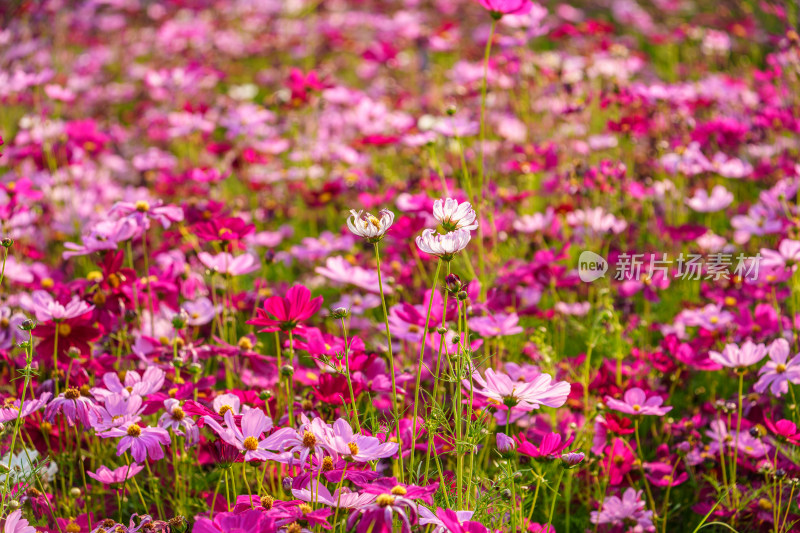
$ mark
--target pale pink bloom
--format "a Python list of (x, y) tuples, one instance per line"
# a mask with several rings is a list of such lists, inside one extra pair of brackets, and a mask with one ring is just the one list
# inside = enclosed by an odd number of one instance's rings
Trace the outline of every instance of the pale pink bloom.
[(719, 211), (729, 206), (734, 200), (734, 195), (722, 185), (717, 185), (712, 190), (711, 194), (702, 189), (697, 191), (693, 197), (686, 200), (686, 204), (695, 211), (705, 213), (714, 212)]
[(165, 372), (155, 366), (151, 366), (140, 376), (137, 371), (130, 370), (126, 372), (125, 377), (124, 384), (120, 381), (118, 373), (112, 372), (104, 373), (103, 380), (106, 389), (98, 387), (91, 389), (91, 393), (97, 398), (106, 401), (109, 396), (120, 394), (126, 397), (132, 395), (136, 395), (144, 397), (160, 390), (163, 385), (165, 377)]
[(458, 229), (475, 230), (478, 228), (477, 215), (469, 202), (465, 202), (459, 203), (456, 199), (448, 198), (446, 200), (438, 199), (433, 203), (433, 216), (442, 226), (446, 231), (451, 232)]
[(19, 417), (24, 419), (26, 417), (42, 408), (48, 401), (53, 394), (47, 392), (42, 394), (34, 400), (27, 398), (20, 409), (20, 399), (15, 400), (10, 405), (3, 403), (0, 409), (0, 422), (6, 422), (17, 419)]
[(779, 397), (788, 392), (789, 383), (800, 384), (800, 354), (796, 355), (787, 361), (790, 354), (790, 346), (787, 340), (782, 337), (772, 342), (768, 350), (770, 360), (759, 370), (759, 379), (754, 386), (754, 390), (759, 393), (763, 393), (769, 388), (772, 394)]
[(793, 271), (796, 269), (796, 264), (800, 259), (800, 241), (788, 239), (783, 239), (780, 243), (777, 251), (764, 248), (761, 248), (760, 253), (762, 257), (760, 261), (760, 266), (766, 268), (785, 268), (789, 265)]
[(22, 517), (22, 511), (19, 508), (8, 515), (5, 520), (4, 529), (4, 533), (36, 533), (36, 528), (30, 525), (26, 519)]
[(600, 207), (583, 210), (577, 210), (567, 214), (567, 223), (575, 229), (575, 233), (579, 235), (586, 234), (597, 235), (610, 233), (615, 234), (619, 234), (627, 228), (627, 221), (618, 219), (611, 214), (606, 212)]
[(672, 406), (662, 407), (663, 399), (659, 396), (655, 395), (647, 398), (645, 393), (641, 388), (635, 387), (625, 392), (623, 401), (618, 400), (611, 398), (606, 398), (606, 404), (608, 408), (628, 414), (635, 415), (653, 415), (662, 416), (671, 410)]
[(762, 344), (755, 344), (748, 339), (741, 347), (734, 344), (727, 344), (721, 353), (714, 351), (709, 351), (709, 358), (713, 361), (723, 366), (730, 368), (745, 368), (754, 365), (763, 359), (767, 352), (766, 347)]
[(169, 205), (163, 205), (162, 201), (151, 202), (144, 200), (140, 200), (135, 202), (116, 202), (109, 212), (110, 215), (116, 215), (131, 218), (136, 221), (139, 225), (145, 228), (149, 227), (149, 220), (153, 219), (162, 224), (163, 228), (168, 228), (174, 222), (178, 222), (184, 219), (183, 209), (177, 206)]
[(379, 212), (377, 217), (369, 213), (362, 210), (350, 210), (350, 214), (347, 219), (347, 225), (352, 233), (367, 240), (368, 242), (373, 243), (380, 241), (393, 223), (395, 216), (393, 212), (387, 209), (383, 209)]
[[(485, 374), (485, 380), (477, 371), (473, 375), (473, 380), (475, 384), (475, 393), (486, 398), (490, 401), (497, 404), (529, 410), (537, 409), (542, 405), (556, 408), (564, 405), (570, 392), (571, 385), (564, 381), (552, 383), (552, 377), (547, 374), (541, 374), (529, 382), (511, 380), (509, 376), (495, 371), (489, 367)], [(463, 380), (464, 387), (470, 387), (469, 380)]]
[(474, 331), (484, 337), (493, 337), (515, 335), (524, 331), (522, 327), (518, 325), (519, 319), (517, 313), (505, 314), (500, 312), (485, 316), (469, 318), (469, 327)]
[(87, 303), (82, 300), (77, 296), (73, 296), (71, 300), (66, 304), (62, 304), (54, 299), (50, 294), (42, 290), (37, 290), (32, 293), (31, 299), (33, 304), (31, 310), (35, 313), (36, 319), (40, 322), (67, 320), (68, 319), (79, 317), (93, 310), (94, 306)]
[(425, 229), (420, 236), (416, 237), (416, 244), (421, 251), (427, 254), (436, 256), (446, 261), (450, 261), (459, 252), (465, 249), (471, 238), (471, 233), (469, 229), (462, 228), (443, 235), (432, 229)]
[(391, 442), (381, 443), (378, 438), (354, 433), (348, 422), (340, 418), (335, 421), (333, 425), (333, 446), (338, 454), (345, 457), (350, 457), (357, 462), (365, 462), (393, 456), (397, 451), (399, 447), (398, 443)]
[(273, 448), (268, 446), (269, 437), (261, 439), (261, 435), (269, 432), (272, 428), (272, 420), (266, 417), (263, 411), (259, 409), (250, 409), (241, 417), (241, 430), (236, 424), (233, 412), (228, 409), (223, 416), (227, 427), (224, 428), (210, 416), (205, 416), (205, 422), (227, 443), (244, 452), (244, 461), (263, 460), (270, 458), (264, 452)]
[(258, 259), (251, 254), (247, 253), (234, 257), (231, 253), (223, 252), (216, 255), (212, 255), (206, 252), (202, 252), (197, 255), (199, 260), (205, 267), (214, 272), (235, 276), (247, 274), (259, 269), (260, 265)]
[(86, 474), (90, 477), (104, 484), (110, 484), (121, 483), (132, 478), (142, 470), (145, 469), (143, 465), (133, 463), (130, 465), (124, 465), (112, 470), (105, 466), (100, 466), (96, 472), (87, 471)]
[(139, 464), (148, 458), (155, 460), (163, 458), (165, 456), (161, 445), (169, 445), (170, 441), (169, 433), (164, 429), (157, 427), (144, 427), (140, 426), (136, 423), (132, 423), (125, 426), (111, 429), (98, 435), (104, 438), (111, 438), (122, 437), (118, 443), (117, 448), (117, 455), (120, 456), (130, 448), (133, 459)]
[(373, 502), (377, 498), (377, 494), (361, 493), (353, 492), (348, 488), (337, 489), (332, 495), (326, 486), (316, 480), (312, 480), (310, 487), (303, 489), (292, 489), (293, 496), (298, 499), (307, 502), (317, 502), (334, 508), (351, 509), (358, 509)]

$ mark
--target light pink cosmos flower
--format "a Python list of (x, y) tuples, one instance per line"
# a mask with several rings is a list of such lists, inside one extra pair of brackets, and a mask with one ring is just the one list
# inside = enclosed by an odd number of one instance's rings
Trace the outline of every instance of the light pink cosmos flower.
[(97, 434), (101, 437), (106, 438), (113, 438), (122, 437), (118, 443), (117, 448), (117, 455), (120, 456), (129, 449), (133, 458), (138, 464), (149, 458), (157, 461), (165, 456), (161, 445), (169, 445), (170, 441), (169, 433), (164, 429), (157, 427), (143, 427), (134, 422), (127, 425)]
[(326, 486), (316, 480), (312, 480), (311, 484), (308, 488), (302, 489), (292, 489), (293, 496), (298, 499), (309, 503), (314, 502), (320, 503), (334, 508), (351, 509), (358, 509), (370, 504), (377, 498), (377, 494), (361, 493), (353, 492), (348, 488), (344, 488), (338, 489), (332, 494)]
[(790, 346), (787, 340), (782, 337), (772, 342), (768, 350), (770, 360), (759, 370), (759, 379), (754, 386), (754, 390), (759, 393), (763, 393), (769, 388), (772, 394), (779, 397), (788, 392), (788, 383), (800, 384), (800, 354), (795, 355), (792, 359), (787, 362), (790, 351)]
[(111, 485), (109, 484), (121, 483), (132, 478), (142, 470), (144, 469), (144, 466), (139, 464), (132, 464), (130, 465), (123, 465), (113, 470), (103, 465), (98, 468), (96, 472), (85, 472), (88, 476), (104, 484)]
[(95, 397), (104, 401), (110, 396), (118, 394), (125, 396), (136, 395), (144, 397), (158, 391), (162, 388), (165, 377), (165, 372), (155, 366), (151, 366), (140, 376), (138, 372), (131, 370), (127, 371), (125, 375), (124, 385), (120, 380), (119, 375), (114, 372), (109, 372), (103, 375), (103, 382), (106, 388), (95, 387), (90, 391)]
[(340, 456), (350, 457), (357, 462), (365, 462), (393, 456), (397, 451), (399, 447), (398, 443), (391, 442), (383, 443), (375, 437), (358, 434), (354, 434), (353, 430), (348, 422), (340, 418), (335, 421), (333, 425), (333, 447)]
[(378, 243), (384, 236), (393, 223), (395, 216), (393, 212), (387, 209), (381, 209), (377, 217), (369, 213), (362, 210), (350, 210), (350, 214), (347, 219), (347, 225), (350, 231), (357, 236), (361, 237), (372, 243)]
[(713, 361), (725, 367), (741, 369), (754, 365), (763, 359), (767, 352), (766, 348), (764, 344), (755, 344), (749, 340), (740, 347), (735, 344), (727, 344), (721, 353), (714, 351), (709, 351), (709, 358)]
[[(320, 461), (325, 454), (335, 457), (337, 454), (331, 442), (332, 429), (319, 418), (309, 421), (305, 415), (300, 415), (303, 423), (299, 429), (288, 427), (280, 429), (267, 438), (263, 445), (268, 449), (284, 451), (290, 465), (302, 465), (307, 461), (309, 454), (314, 453)], [(294, 457), (295, 453), (299, 454), (299, 458)]]
[(761, 257), (760, 266), (766, 268), (785, 268), (789, 265), (793, 271), (797, 268), (797, 263), (800, 262), (800, 241), (788, 239), (783, 239), (779, 245), (777, 251), (764, 248), (760, 249)]
[(535, 213), (531, 215), (521, 215), (513, 221), (512, 226), (515, 230), (521, 233), (530, 234), (541, 232), (555, 232), (561, 227), (552, 207), (548, 207), (544, 213)]
[(233, 412), (228, 409), (223, 416), (227, 427), (224, 428), (210, 416), (205, 416), (205, 421), (220, 437), (223, 441), (246, 453), (244, 457), (245, 461), (260, 460), (265, 460), (270, 457), (263, 452), (277, 448), (267, 446), (268, 438), (261, 439), (261, 435), (268, 432), (272, 429), (272, 421), (259, 409), (250, 409), (241, 417), (241, 430), (236, 424)]
[(519, 316), (515, 313), (508, 314), (500, 313), (495, 313), (490, 315), (479, 317), (474, 317), (469, 320), (469, 327), (474, 331), (484, 337), (494, 337), (515, 335), (524, 331), (522, 327), (518, 325), (519, 321)]
[(205, 267), (214, 272), (235, 276), (247, 274), (259, 269), (260, 267), (258, 259), (253, 255), (248, 253), (234, 257), (231, 253), (223, 252), (216, 255), (212, 255), (206, 252), (202, 252), (197, 255), (199, 260)]
[(433, 203), (433, 216), (442, 226), (448, 233), (458, 229), (475, 230), (478, 228), (477, 215), (469, 202), (465, 202), (459, 203), (455, 198), (447, 198), (446, 200), (438, 199)]
[(165, 413), (162, 414), (158, 421), (158, 426), (165, 429), (172, 429), (175, 434), (184, 436), (186, 440), (186, 447), (194, 446), (199, 440), (199, 430), (196, 424), (192, 418), (187, 417), (180, 405), (180, 401), (176, 399), (171, 398), (164, 401)]
[(462, 228), (443, 235), (432, 229), (425, 229), (420, 236), (416, 237), (416, 244), (421, 251), (427, 254), (436, 256), (446, 261), (451, 261), (456, 254), (466, 248), (471, 238), (471, 233), (469, 229)]
[[(473, 379), (475, 386), (475, 393), (486, 398), (492, 403), (529, 410), (537, 409), (542, 405), (556, 408), (564, 405), (570, 392), (571, 385), (564, 381), (552, 383), (552, 377), (547, 374), (541, 374), (529, 382), (522, 382), (513, 380), (507, 375), (497, 372), (490, 368), (485, 371), (485, 380), (478, 372), (474, 372)], [(470, 387), (469, 380), (463, 380), (464, 387)]]
[(105, 397), (105, 402), (103, 406), (98, 406), (94, 415), (92, 426), (96, 431), (101, 432), (116, 427), (138, 422), (140, 419), (140, 415), (143, 410), (141, 397), (137, 395), (126, 396), (121, 394), (114, 394)]
[(612, 496), (606, 498), (600, 511), (592, 511), (590, 521), (595, 524), (609, 524), (626, 528), (630, 522), (636, 523), (636, 529), (629, 529), (633, 531), (656, 531), (652, 521), (652, 511), (645, 511), (646, 502), (641, 499), (642, 491), (637, 491), (633, 488), (627, 488), (622, 497)]
[(769, 447), (762, 439), (752, 436), (749, 431), (742, 431), (738, 433), (738, 438), (735, 431), (730, 431), (722, 420), (714, 420), (709, 424), (710, 430), (706, 431), (706, 435), (712, 439), (708, 448), (709, 453), (715, 454), (722, 450), (729, 450), (738, 444), (738, 451), (750, 457), (756, 458), (763, 457), (768, 454)]
[(85, 255), (104, 250), (116, 250), (119, 243), (126, 241), (134, 237), (141, 230), (135, 221), (129, 218), (99, 222), (93, 225), (89, 233), (83, 235), (83, 244), (78, 244), (70, 242), (66, 242), (64, 246), (67, 250), (61, 255), (65, 259)]
[(608, 397), (606, 399), (606, 404), (608, 408), (628, 414), (633, 415), (651, 415), (662, 416), (671, 410), (671, 406), (662, 407), (663, 399), (658, 395), (647, 398), (645, 393), (641, 388), (635, 387), (625, 392), (623, 401), (618, 400)]
[(27, 520), (22, 517), (22, 511), (18, 509), (8, 515), (5, 520), (4, 529), (4, 533), (36, 533), (37, 531), (35, 527), (31, 526)]
[(707, 213), (719, 211), (729, 206), (734, 201), (734, 195), (722, 185), (717, 185), (712, 190), (711, 194), (704, 190), (698, 190), (693, 197), (685, 200), (686, 204), (695, 211), (703, 213)]
[(0, 422), (7, 422), (11, 420), (15, 420), (19, 417), (24, 418), (37, 411), (43, 407), (53, 395), (47, 391), (34, 400), (28, 399), (20, 406), (19, 398), (10, 404), (2, 403), (0, 409)]
[(615, 217), (612, 214), (605, 212), (600, 206), (592, 209), (574, 211), (567, 214), (567, 223), (574, 228), (577, 235), (590, 234), (588, 235), (618, 234), (625, 230), (628, 225), (626, 221)]
[[(373, 270), (368, 270), (358, 266), (352, 266), (343, 256), (334, 256), (326, 259), (325, 265), (315, 268), (316, 273), (337, 283), (354, 285), (375, 294), (379, 293), (379, 285), (377, 272)], [(393, 289), (389, 283), (386, 283), (387, 278), (384, 278), (384, 292), (387, 294), (393, 294)]]
[(31, 311), (35, 314), (36, 318), (39, 322), (58, 321), (79, 317), (93, 310), (94, 306), (87, 303), (82, 300), (77, 296), (73, 296), (69, 303), (65, 305), (55, 300), (48, 292), (41, 290), (37, 290), (32, 293), (31, 298)]
[(97, 412), (97, 406), (91, 398), (82, 396), (79, 390), (74, 388), (69, 388), (51, 401), (45, 409), (45, 418), (52, 423), (55, 417), (59, 413), (63, 413), (69, 424), (74, 425), (78, 420), (82, 423), (84, 427), (90, 427), (92, 419)]
[(184, 218), (183, 209), (177, 206), (169, 205), (163, 205), (162, 201), (151, 202), (144, 200), (140, 200), (135, 202), (118, 202), (110, 209), (109, 214), (133, 219), (141, 227), (148, 228), (150, 219), (153, 219), (162, 224), (163, 228), (169, 228), (173, 222), (181, 222)]
[(190, 326), (202, 326), (212, 321), (217, 314), (217, 310), (209, 298), (205, 297), (201, 297), (193, 301), (189, 301), (185, 302), (181, 305), (181, 309), (186, 312), (187, 318), (186, 323)]

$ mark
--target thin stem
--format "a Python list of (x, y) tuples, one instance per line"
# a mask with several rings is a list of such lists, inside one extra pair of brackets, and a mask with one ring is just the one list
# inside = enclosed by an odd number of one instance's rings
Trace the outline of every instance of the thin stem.
[[(380, 293), (385, 325), (388, 347), (388, 357), (390, 365), (392, 388), (392, 408), (395, 425), (396, 435), (399, 447), (398, 456), (402, 459), (402, 442), (399, 423), (396, 380), (395, 376), (394, 357), (392, 349), (391, 336), (387, 310), (382, 281), (381, 266), (379, 250), (379, 244), (376, 242), (374, 246), (375, 251)], [(399, 469), (400, 482), (402, 483), (404, 478), (402, 464)]]
[(644, 469), (644, 458), (642, 452), (642, 448), (639, 435), (639, 420), (637, 416), (634, 420), (635, 433), (635, 437), (637, 445), (637, 453), (639, 457), (639, 467), (641, 472), (642, 478), (653, 514), (654, 520), (657, 516), (655, 508), (655, 502)]
[(254, 509), (254, 505), (251, 490), (250, 485), (247, 479), (246, 473), (246, 469), (247, 461), (242, 461), (242, 470), (243, 480), (246, 486), (248, 495), (250, 501), (251, 509)]
[(730, 481), (733, 494), (733, 498), (734, 502), (738, 503), (738, 491), (736, 487), (738, 459), (738, 453), (739, 435), (741, 430), (741, 426), (743, 403), (743, 387), (744, 369), (737, 371), (739, 375), (738, 394), (738, 408), (734, 454), (732, 469), (732, 473)]
[(555, 493), (554, 493), (548, 518), (547, 533), (550, 533), (554, 531), (554, 527), (552, 526), (552, 522), (555, 508), (558, 497), (558, 493), (565, 470), (566, 469), (562, 468), (559, 474), (558, 480), (555, 487)]
[(341, 323), (344, 337), (345, 347), (344, 357), (345, 359), (346, 375), (350, 397), (353, 408), (353, 416), (355, 419), (358, 432), (361, 433), (361, 429), (356, 400), (352, 383), (349, 359), (349, 346), (346, 326), (345, 324), (344, 317), (341, 317)]
[(410, 454), (409, 469), (410, 474), (413, 477), (415, 452), (417, 437), (418, 416), (419, 394), (423, 361), (427, 338), (428, 330), (434, 295), (438, 281), (442, 261), (440, 257), (437, 262), (436, 271), (433, 278), (426, 317), (423, 332), (416, 377), (412, 432), (412, 445)]

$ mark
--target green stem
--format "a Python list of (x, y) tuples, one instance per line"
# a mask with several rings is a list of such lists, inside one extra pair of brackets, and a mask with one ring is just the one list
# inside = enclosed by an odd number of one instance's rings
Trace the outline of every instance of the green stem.
[(744, 369), (736, 371), (739, 375), (738, 392), (738, 408), (734, 454), (732, 469), (732, 473), (730, 481), (733, 494), (733, 499), (736, 504), (738, 504), (738, 490), (736, 485), (737, 481), (738, 451), (739, 435), (741, 430), (741, 426), (743, 405), (743, 387)]
[[(409, 468), (410, 476), (413, 476), (415, 452), (417, 437), (418, 415), (419, 395), (424, 354), (426, 345), (428, 330), (434, 295), (438, 281), (442, 261), (440, 257), (437, 262), (436, 272), (433, 278), (426, 317), (424, 326), (418, 365), (415, 384), (415, 390), (412, 433), (412, 446), (410, 454)], [(446, 304), (445, 306), (445, 315), (446, 313)]]
[[(397, 391), (395, 373), (394, 357), (392, 349), (391, 336), (387, 310), (383, 287), (381, 269), (381, 264), (379, 250), (379, 244), (376, 242), (374, 246), (375, 251), (380, 293), (385, 325), (388, 347), (388, 357), (390, 365), (392, 388), (392, 408), (395, 425), (396, 435), (399, 447), (398, 455), (402, 464), (402, 451), (403, 444), (400, 431), (397, 396)], [(402, 483), (404, 478), (402, 465), (401, 463), (399, 470), (400, 483)]]
[(349, 392), (353, 409), (353, 418), (355, 418), (356, 425), (359, 433), (361, 433), (361, 429), (360, 422), (356, 400), (352, 383), (349, 359), (349, 346), (346, 326), (345, 324), (344, 317), (341, 317), (341, 323), (344, 337), (345, 347), (345, 351), (344, 356), (345, 360), (346, 374)]
[(555, 487), (555, 493), (554, 493), (548, 518), (547, 533), (554, 533), (554, 527), (552, 523), (555, 508), (558, 497), (558, 492), (564, 473), (565, 469), (562, 468), (559, 475), (558, 480)]

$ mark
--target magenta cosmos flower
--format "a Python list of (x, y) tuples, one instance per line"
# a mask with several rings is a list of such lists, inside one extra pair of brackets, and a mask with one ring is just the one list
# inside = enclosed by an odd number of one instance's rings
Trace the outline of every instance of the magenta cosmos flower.
[(523, 15), (529, 13), (533, 7), (533, 3), (529, 0), (478, 0), (479, 4), (489, 11), (495, 18), (499, 18), (504, 14)]
[(122, 483), (127, 480), (132, 478), (141, 471), (144, 467), (143, 465), (135, 464), (124, 465), (112, 470), (104, 465), (99, 467), (96, 472), (91, 472), (87, 471), (88, 476), (104, 484), (109, 484)]
[(608, 397), (606, 399), (607, 407), (613, 410), (632, 415), (651, 415), (662, 416), (671, 410), (671, 406), (662, 407), (663, 399), (658, 395), (647, 398), (646, 393), (640, 388), (636, 387), (629, 390), (625, 393), (622, 401)]
[(273, 296), (266, 300), (262, 309), (257, 309), (257, 317), (246, 323), (263, 327), (259, 332), (272, 332), (279, 331), (290, 332), (295, 330), (300, 323), (310, 318), (321, 308), (323, 300), (321, 296), (312, 299), (310, 290), (302, 285), (295, 285), (288, 290), (285, 297)]
[(616, 526), (625, 526), (632, 523), (636, 525), (636, 531), (654, 531), (655, 529), (652, 523), (652, 512), (645, 510), (646, 502), (641, 499), (641, 491), (637, 492), (634, 488), (629, 488), (623, 493), (622, 498), (615, 496), (605, 498), (601, 511), (592, 511), (591, 516), (591, 522), (595, 524), (608, 524)]
[(74, 388), (69, 388), (54, 399), (45, 409), (45, 416), (49, 422), (52, 422), (58, 413), (63, 413), (70, 425), (74, 425), (78, 420), (82, 423), (84, 427), (90, 427), (92, 418), (89, 416), (98, 414), (98, 407), (91, 398), (82, 396), (79, 390)]
[[(552, 377), (547, 374), (541, 374), (529, 382), (514, 381), (506, 375), (487, 368), (485, 380), (477, 371), (473, 375), (476, 394), (483, 396), (493, 403), (510, 407), (517, 407), (527, 410), (537, 409), (542, 405), (556, 408), (564, 405), (570, 392), (571, 387), (569, 383), (563, 381), (552, 383)], [(469, 380), (463, 380), (464, 386), (469, 387)]]
[(742, 369), (754, 365), (763, 359), (767, 352), (766, 348), (764, 344), (756, 344), (748, 340), (740, 347), (735, 344), (727, 344), (721, 353), (714, 351), (709, 352), (709, 358), (713, 361), (723, 366), (730, 368)]
[(168, 432), (164, 429), (157, 427), (142, 427), (136, 423), (131, 424), (118, 428), (114, 428), (98, 435), (105, 438), (122, 437), (117, 446), (117, 455), (120, 456), (130, 448), (134, 461), (141, 463), (148, 457), (155, 460), (163, 458), (164, 454), (161, 446), (170, 444), (170, 437)]
[(210, 416), (205, 416), (205, 421), (220, 437), (224, 441), (245, 453), (245, 461), (266, 459), (265, 451), (272, 448), (267, 446), (267, 438), (261, 440), (261, 435), (272, 430), (272, 420), (266, 417), (262, 410), (256, 408), (248, 411), (241, 417), (241, 431), (236, 425), (233, 412), (229, 409), (225, 412), (224, 417), (227, 428), (223, 428)]
[(136, 202), (118, 202), (110, 209), (109, 214), (116, 215), (133, 219), (142, 227), (149, 227), (149, 220), (153, 219), (161, 223), (164, 228), (168, 228), (173, 222), (181, 222), (184, 218), (183, 209), (177, 206), (169, 205), (163, 205), (163, 201), (157, 201), (152, 203), (145, 200), (140, 200)]

